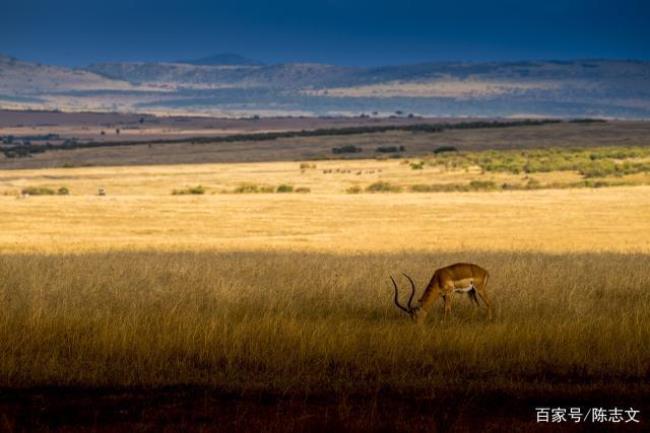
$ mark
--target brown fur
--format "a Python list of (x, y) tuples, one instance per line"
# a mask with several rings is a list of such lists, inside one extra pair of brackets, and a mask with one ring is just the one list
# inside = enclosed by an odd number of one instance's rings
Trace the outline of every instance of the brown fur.
[(450, 313), (455, 289), (463, 289), (467, 287), (469, 282), (474, 289), (467, 292), (469, 297), (479, 306), (477, 294), (486, 305), (487, 309), (488, 317), (492, 318), (491, 302), (487, 293), (486, 288), (489, 277), (489, 273), (484, 269), (477, 265), (466, 263), (457, 263), (452, 265), (436, 270), (431, 279), (418, 303), (419, 308), (427, 312), (431, 307), (438, 295), (442, 297), (444, 302), (444, 310), (445, 318)]

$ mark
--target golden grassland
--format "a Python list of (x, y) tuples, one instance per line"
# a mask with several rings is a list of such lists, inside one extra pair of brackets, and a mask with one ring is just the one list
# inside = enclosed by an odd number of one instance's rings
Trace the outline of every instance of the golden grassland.
[[(309, 188), (312, 193), (335, 194), (345, 193), (350, 187), (357, 186), (364, 188), (374, 182), (383, 181), (407, 188), (412, 185), (469, 183), (472, 179), (525, 185), (529, 177), (524, 174), (496, 173), (482, 173), (479, 167), (458, 170), (427, 166), (420, 170), (411, 169), (410, 162), (417, 163), (420, 159), (381, 160), (366, 159), (362, 160), (309, 161), (305, 162), (281, 162), (169, 165), (153, 166), (90, 167), (12, 170), (0, 171), (0, 195), (18, 195), (25, 187), (47, 187), (56, 189), (62, 186), (68, 187), (72, 195), (96, 195), (98, 188), (105, 188), (109, 196), (167, 196), (175, 189), (203, 185), (208, 195), (231, 192), (243, 184), (255, 184), (261, 186), (276, 186), (283, 184)], [(583, 178), (577, 172), (557, 171), (549, 173), (536, 173), (531, 176), (543, 183), (570, 183), (579, 181)], [(636, 183), (650, 182), (650, 175), (640, 173), (635, 176), (627, 176), (621, 180), (630, 180)]]
[[(555, 252), (590, 251), (648, 252), (650, 248), (650, 186), (631, 187), (448, 193), (345, 194), (351, 186), (365, 187), (379, 181), (399, 185), (468, 183), (473, 180), (516, 183), (525, 181), (524, 176), (505, 173), (482, 173), (477, 169), (447, 170), (437, 166), (415, 171), (401, 160), (318, 161), (315, 168), (302, 168), (299, 162), (223, 164), (18, 170), (0, 172), (0, 247), (5, 252), (70, 252), (130, 249), (195, 250), (300, 250), (342, 253), (353, 252), (519, 250)], [(277, 187), (282, 184), (308, 188), (310, 193), (233, 194), (234, 189), (243, 184)], [(17, 197), (20, 191), (28, 187), (57, 189), (66, 186), (71, 195)], [(569, 171), (533, 174), (544, 182), (575, 182), (581, 175)], [(172, 191), (199, 185), (205, 187), (204, 195), (172, 195)], [(642, 182), (646, 172), (624, 177)], [(98, 188), (104, 188), (107, 196), (97, 196)]]
[(0, 196), (2, 223), (0, 246), (4, 252), (73, 252), (123, 249), (200, 250), (293, 250), (347, 252), (523, 250), (553, 252), (594, 251), (647, 252), (650, 248), (650, 187), (621, 187), (623, 188), (469, 193), (324, 195), (318, 194), (265, 194), (198, 196), (122, 197), (32, 197), (22, 200)]
[[(210, 385), (238, 393), (261, 391), (293, 394), (331, 392), (374, 393), (381, 389), (399, 392), (429, 392), (439, 386), (500, 387), (511, 390), (548, 386), (552, 383), (588, 388), (616, 384), (620, 389), (636, 390), (650, 377), (650, 322), (648, 255), (605, 253), (592, 254), (456, 253), (336, 255), (293, 253), (140, 253), (118, 252), (64, 256), (40, 255), (4, 255), (0, 257), (0, 298), (4, 309), (0, 321), (0, 386), (17, 387), (34, 385), (151, 386), (186, 384)], [(496, 318), (490, 321), (463, 296), (458, 296), (451, 319), (443, 323), (438, 309), (424, 326), (416, 326), (393, 307), (387, 273), (409, 272), (421, 286), (435, 267), (469, 257), (492, 271), (490, 286), (496, 308)]]
[[(619, 392), (642, 389), (650, 376), (650, 218), (649, 186), (450, 193), (346, 194), (350, 185), (379, 180), (404, 184), (445, 182), (522, 175), (430, 168), (414, 170), (399, 161), (317, 161), (317, 168), (300, 168), (299, 162), (141, 167), (118, 167), (4, 171), (0, 177), (0, 222), (0, 387), (50, 385), (117, 386), (209, 385), (237, 393), (262, 392), (309, 394), (323, 392), (377, 393), (384, 389), (425, 394), (435, 387), (503, 388), (512, 391), (561, 385), (574, 389), (613, 386)], [(387, 275), (409, 272), (421, 288), (436, 268), (458, 261), (472, 261), (491, 271), (489, 290), (497, 311), (492, 322), (461, 296), (449, 321), (443, 323), (437, 310), (423, 326), (414, 325), (393, 307)], [(243, 182), (310, 187), (311, 193), (236, 194), (229, 192)], [(15, 193), (26, 186), (68, 187), (72, 195), (17, 198)], [(207, 189), (204, 195), (171, 195), (171, 190), (201, 184)], [(554, 179), (575, 178), (575, 172), (540, 173)], [(96, 196), (99, 187), (107, 189), (107, 196)]]

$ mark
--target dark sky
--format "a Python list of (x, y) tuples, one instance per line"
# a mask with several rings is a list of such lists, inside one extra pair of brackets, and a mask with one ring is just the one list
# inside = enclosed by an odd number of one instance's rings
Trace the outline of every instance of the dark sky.
[(234, 52), (266, 62), (309, 61), (353, 65), (372, 65), (454, 60), (508, 60), (531, 59), (614, 58), (650, 60), (650, 0), (556, 0), (536, 1), (514, 0), (462, 0), (454, 1), (398, 0), (221, 0), (83, 0), (0, 0), (0, 52), (23, 59), (57, 64), (80, 65), (97, 61), (130, 60), (169, 60), (198, 57), (223, 52)]

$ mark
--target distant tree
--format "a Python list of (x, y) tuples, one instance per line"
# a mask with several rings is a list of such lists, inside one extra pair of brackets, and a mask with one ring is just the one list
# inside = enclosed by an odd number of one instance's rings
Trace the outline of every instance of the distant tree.
[(391, 153), (402, 152), (406, 149), (405, 148), (404, 146), (381, 146), (376, 148), (376, 152), (385, 153)]
[(347, 153), (358, 153), (363, 151), (363, 149), (359, 147), (352, 145), (344, 145), (344, 146), (332, 148), (332, 153), (336, 154)]
[(117, 127), (115, 131), (118, 136), (120, 133), (120, 129), (118, 128)]
[(434, 154), (437, 154), (449, 152), (457, 152), (458, 150), (456, 147), (447, 145), (442, 145), (444, 146), (440, 146), (433, 150)]

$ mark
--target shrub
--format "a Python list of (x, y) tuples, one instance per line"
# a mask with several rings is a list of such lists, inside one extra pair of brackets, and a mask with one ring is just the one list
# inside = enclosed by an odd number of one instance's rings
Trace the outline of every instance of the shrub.
[(275, 187), (268, 185), (259, 185), (254, 183), (248, 182), (244, 182), (246, 183), (242, 183), (234, 189), (233, 189), (232, 193), (273, 193), (277, 190)]
[(617, 170), (616, 164), (611, 160), (601, 159), (591, 161), (579, 170), (580, 174), (582, 174), (585, 178), (602, 177), (615, 174)]
[(425, 184), (420, 184), (412, 185), (409, 189), (413, 192), (465, 192), (470, 190), (469, 186), (465, 184), (451, 183), (445, 184), (433, 184), (429, 185)]
[(424, 161), (418, 161), (420, 162), (416, 162), (410, 163), (410, 165), (411, 169), (415, 170), (419, 170), (423, 169), (424, 165)]
[(590, 188), (598, 188), (611, 186), (612, 185), (608, 182), (604, 181), (599, 181), (585, 180), (584, 182), (584, 186)]
[(346, 190), (347, 193), (352, 194), (357, 194), (362, 192), (362, 188), (360, 186), (356, 185), (355, 185), (353, 186), (352, 186), (347, 189)]
[(641, 173), (645, 173), (650, 172), (650, 163), (640, 162), (629, 162), (627, 161), (623, 163), (616, 166), (617, 171), (616, 175), (623, 175)]
[(310, 193), (311, 191), (311, 189), (307, 187), (299, 187), (295, 189), (296, 194), (297, 193)]
[(21, 190), (22, 194), (31, 195), (29, 196), (50, 195), (54, 195), (55, 191), (52, 189), (44, 187), (27, 187)]
[(631, 148), (616, 148), (610, 149), (604, 148), (606, 149), (599, 149), (589, 154), (590, 160), (603, 159), (617, 159), (638, 158), (643, 156), (643, 152), (637, 149)]
[(172, 191), (172, 195), (201, 195), (205, 193), (205, 188), (200, 185), (196, 185), (198, 186), (185, 188), (186, 189), (174, 190)]
[(251, 183), (242, 183), (233, 190), (234, 193), (255, 193), (259, 192), (259, 187), (257, 184)]
[(475, 190), (493, 190), (497, 188), (495, 182), (491, 181), (472, 180), (469, 184), (470, 189)]
[(434, 154), (437, 154), (449, 152), (458, 152), (458, 150), (456, 147), (452, 146), (440, 146), (433, 150)]
[(421, 184), (418, 184), (410, 186), (410, 191), (415, 192), (434, 192), (435, 190), (434, 186), (433, 185)]
[(541, 184), (537, 179), (531, 178), (530, 178), (527, 183), (526, 185), (526, 189), (539, 189), (541, 188)]
[(530, 173), (560, 171), (577, 171), (586, 178), (609, 176), (621, 176), (644, 172), (650, 172), (650, 164), (643, 160), (650, 156), (650, 152), (647, 148), (636, 146), (628, 147), (590, 148), (510, 150), (470, 152), (454, 154), (442, 154), (426, 162), (432, 165), (455, 169), (460, 167), (477, 166), (487, 172), (503, 172), (517, 174), (523, 172)]
[(363, 149), (359, 147), (352, 145), (344, 145), (346, 146), (336, 147), (332, 148), (332, 153), (336, 154), (349, 153), (358, 153), (363, 151)]
[(277, 187), (276, 192), (281, 193), (289, 193), (294, 191), (294, 189), (292, 185), (284, 184), (282, 184)]
[(301, 170), (310, 169), (315, 169), (317, 168), (316, 164), (312, 164), (304, 162), (302, 163), (300, 163), (300, 168)]
[(378, 181), (368, 186), (366, 189), (367, 192), (400, 192), (402, 189), (402, 187), (398, 185), (394, 185), (388, 182), (382, 181)]
[(375, 151), (381, 153), (393, 153), (402, 152), (406, 151), (404, 146), (379, 146), (381, 147), (377, 147)]
[(69, 195), (69, 190), (67, 187), (63, 186), (57, 190), (57, 195)]

